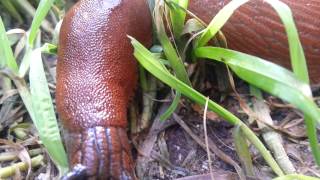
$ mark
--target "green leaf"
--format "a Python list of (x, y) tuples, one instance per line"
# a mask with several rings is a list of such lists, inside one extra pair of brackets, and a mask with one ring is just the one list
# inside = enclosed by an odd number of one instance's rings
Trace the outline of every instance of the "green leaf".
[(309, 85), (299, 80), (295, 74), (280, 66), (260, 58), (235, 51), (216, 47), (202, 47), (195, 50), (195, 55), (199, 58), (207, 58), (223, 62), (231, 68), (240, 78), (257, 87), (271, 94), (287, 101), (299, 108), (306, 116), (305, 121), (306, 126), (311, 148), (317, 163), (320, 163), (320, 150), (318, 145), (315, 122), (320, 123), (320, 112), (317, 106), (313, 101)]
[(290, 56), (293, 72), (297, 75), (299, 79), (306, 83), (309, 83), (308, 69), (307, 68), (306, 61), (301, 43), (299, 39), (298, 31), (297, 31), (290, 8), (284, 3), (280, 1), (268, 0), (265, 1), (270, 4), (276, 11), (281, 19), (284, 25), (288, 38)]
[(170, 9), (170, 17), (173, 29), (173, 33), (175, 38), (179, 38), (180, 37), (184, 27), (184, 24), (186, 15), (186, 11), (188, 4), (189, 1), (187, 0), (170, 0), (166, 2), (168, 2)]
[[(138, 59), (140, 64), (142, 64), (144, 68), (150, 72), (155, 76), (171, 87), (179, 91), (183, 94), (189, 97), (199, 103), (203, 105), (205, 104), (206, 99), (204, 96), (187, 85), (178, 80), (172, 75), (167, 71), (166, 71), (161, 63), (146, 49), (137, 41), (131, 37), (130, 37), (133, 45), (135, 49), (134, 54), (134, 56)], [(208, 107), (214, 107), (216, 113), (217, 112), (220, 116), (225, 117), (232, 117), (227, 119), (228, 122), (234, 125), (239, 123), (236, 117), (232, 114), (220, 106), (218, 104), (214, 103), (213, 104), (209, 103)], [(188, 92), (193, 92), (189, 94)], [(141, 60), (139, 59), (143, 59), (143, 61)]]
[(155, 11), (157, 12), (155, 13), (160, 15), (158, 16), (156, 16), (156, 21), (155, 19), (158, 38), (163, 48), (164, 52), (165, 55), (170, 63), (171, 66), (175, 73), (178, 78), (179, 79), (186, 83), (186, 84), (191, 85), (189, 78), (181, 58), (178, 54), (176, 50), (173, 45), (172, 45), (170, 40), (166, 33), (163, 22), (162, 17), (160, 14), (163, 14), (160, 12), (161, 10), (159, 6)]
[(1, 16), (0, 18), (0, 66), (6, 66), (10, 68), (13, 72), (17, 72), (18, 71), (18, 67), (11, 48), (10, 45), (10, 43), (6, 34), (6, 32)]
[(247, 141), (244, 137), (244, 135), (241, 130), (241, 129), (237, 126), (233, 128), (233, 132), (232, 134), (234, 141), (235, 149), (237, 153), (243, 168), (244, 168), (247, 176), (255, 177), (254, 176), (254, 167), (252, 161), (251, 155), (249, 151), (249, 147)]
[[(184, 95), (188, 97), (201, 105), (205, 105), (207, 98), (200, 93), (178, 79), (165, 70), (158, 60), (142, 45), (132, 37), (129, 37), (134, 48), (134, 55), (142, 66), (148, 71), (163, 82), (170, 86), (172, 88), (180, 92)], [(270, 166), (274, 171), (277, 175), (283, 175), (282, 171), (271, 155), (254, 133), (239, 119), (231, 113), (222, 107), (218, 104), (210, 100), (208, 102), (208, 108), (233, 125), (238, 125), (246, 136), (255, 146), (260, 152)]]
[(46, 16), (52, 5), (54, 1), (55, 0), (41, 0), (39, 4), (34, 17), (32, 23), (28, 37), (28, 44), (26, 47), (26, 52), (22, 60), (19, 70), (19, 75), (22, 77), (24, 77), (28, 70), (30, 66), (30, 62), (32, 59), (31, 55), (30, 57), (34, 44), (34, 42), (37, 36), (38, 31), (42, 22)]
[(48, 12), (53, 4), (55, 0), (41, 0), (38, 6), (34, 17), (32, 23), (28, 40), (29, 46), (33, 47), (33, 43), (36, 37), (36, 35), (39, 29), (42, 22), (46, 16)]
[(30, 65), (30, 74), (29, 72), (31, 94), (31, 98), (34, 111), (35, 118), (33, 121), (39, 133), (40, 138), (45, 146), (50, 156), (57, 166), (61, 173), (66, 173), (68, 170), (68, 165), (67, 158), (61, 138), (57, 121), (54, 110), (52, 101), (45, 74), (41, 56), (41, 47), (32, 52), (33, 59)]
[(204, 31), (199, 39), (196, 43), (196, 46), (194, 47), (200, 47), (206, 45), (209, 40), (215, 36), (215, 35), (222, 27), (228, 20), (237, 8), (249, 1), (250, 0), (233, 0), (221, 9), (217, 14), (212, 20), (208, 26)]
[(160, 116), (160, 120), (163, 121), (169, 118), (174, 112), (178, 106), (181, 98), (181, 93), (177, 91), (175, 96), (171, 104), (167, 110)]

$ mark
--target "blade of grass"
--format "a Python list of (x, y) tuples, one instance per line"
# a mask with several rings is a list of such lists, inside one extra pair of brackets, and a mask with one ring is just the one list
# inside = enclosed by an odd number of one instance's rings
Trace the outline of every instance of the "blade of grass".
[[(289, 7), (285, 4), (279, 1), (274, 1), (266, 0), (266, 2), (270, 4), (276, 11), (280, 17), (284, 25), (288, 38), (289, 48), (291, 63), (293, 71), (297, 76), (300, 80), (306, 83), (309, 83), (309, 79), (307, 66), (306, 61), (301, 43), (299, 39), (298, 32), (295, 25), (292, 17), (292, 13)], [(319, 152), (318, 139), (316, 138), (317, 132), (316, 127), (316, 123), (312, 119), (311, 115), (305, 115), (305, 120), (306, 124), (307, 133), (309, 138), (311, 148), (316, 160), (317, 164), (320, 165), (320, 153), (315, 152)], [(312, 98), (312, 96), (309, 97)]]
[(48, 12), (53, 4), (55, 0), (41, 0), (39, 4), (34, 17), (32, 23), (28, 40), (29, 45), (32, 47), (38, 31), (42, 22), (46, 16)]
[[(163, 121), (169, 118), (174, 112), (178, 106), (181, 98), (181, 93), (177, 91), (176, 90), (176, 94), (172, 102), (168, 108), (160, 117), (160, 121)], [(164, 61), (159, 61), (159, 65), (160, 63), (163, 70), (164, 70), (168, 73), (170, 73), (169, 70), (168, 70), (163, 62)]]
[(186, 14), (186, 11), (181, 8), (187, 9), (188, 3), (190, 1), (186, 0), (168, 0), (168, 4), (170, 8), (170, 15), (171, 23), (173, 28), (173, 32), (174, 36), (176, 39), (180, 38), (182, 31), (183, 31)]
[[(189, 85), (191, 85), (189, 78), (181, 58), (174, 47), (170, 41), (170, 40), (166, 33), (162, 17), (163, 11), (163, 7), (162, 7), (158, 4), (157, 3), (155, 10), (155, 14), (157, 14), (158, 15), (154, 17), (157, 31), (157, 35), (160, 42), (162, 46), (164, 53), (168, 60), (177, 77), (177, 78), (181, 80)], [(179, 92), (177, 92), (173, 102), (170, 106), (168, 110), (161, 116), (161, 120), (164, 120), (170, 116), (174, 111), (177, 108), (180, 97)], [(183, 21), (182, 23), (183, 25), (184, 21), (185, 20), (179, 19), (179, 21)], [(188, 2), (181, 1), (182, 4), (186, 3)], [(178, 17), (181, 18), (183, 17)]]
[(1, 66), (5, 66), (9, 67), (12, 71), (16, 72), (18, 71), (18, 67), (15, 59), (11, 48), (10, 45), (8, 38), (6, 34), (5, 28), (1, 16), (0, 18), (0, 56), (1, 54), (0, 64)]
[(299, 79), (306, 83), (309, 83), (308, 69), (307, 68), (306, 61), (301, 43), (299, 39), (298, 31), (297, 31), (290, 8), (284, 3), (280, 1), (276, 0), (266, 0), (266, 2), (270, 4), (275, 10), (277, 12), (283, 23), (288, 37), (290, 56), (293, 72), (297, 75)]
[(236, 9), (242, 5), (249, 1), (250, 0), (234, 0), (232, 1), (222, 8), (212, 20), (201, 36), (196, 42), (195, 48), (203, 46), (208, 43), (208, 42), (211, 38), (215, 36), (215, 35), (222, 27), (228, 20)]
[[(16, 72), (18, 69), (17, 64), (14, 57), (10, 44), (10, 42), (6, 33), (6, 32), (1, 16), (0, 19), (0, 67), (8, 67), (14, 71)], [(0, 77), (3, 81), (2, 87), (5, 94), (8, 90), (12, 89), (12, 84), (10, 79), (6, 77)]]
[[(204, 106), (206, 102), (206, 97), (178, 79), (163, 69), (162, 65), (159, 62), (146, 48), (133, 38), (129, 37), (134, 48), (134, 55), (142, 66), (148, 71), (163, 82), (170, 86), (171, 88), (175, 89), (196, 102)], [(208, 103), (208, 108), (216, 113), (227, 121), (233, 125), (238, 125), (246, 136), (255, 146), (259, 150), (261, 154), (265, 159), (266, 161), (274, 171), (274, 172), (280, 176), (284, 174), (269, 152), (262, 143), (252, 131), (239, 119), (231, 113), (213, 101), (209, 100)]]
[(28, 35), (28, 44), (26, 47), (26, 52), (22, 60), (19, 70), (19, 75), (22, 77), (24, 77), (28, 70), (30, 66), (30, 62), (31, 58), (30, 57), (32, 50), (34, 46), (34, 42), (37, 36), (37, 33), (40, 27), (41, 23), (44, 19), (51, 7), (54, 2), (54, 0), (41, 0), (39, 4), (34, 17), (32, 23), (29, 34)]
[(177, 91), (175, 96), (172, 102), (172, 103), (164, 113), (160, 116), (160, 120), (163, 121), (169, 118), (174, 112), (178, 106), (181, 98), (181, 93)]
[(255, 175), (252, 160), (249, 150), (249, 147), (245, 138), (242, 137), (244, 136), (241, 130), (238, 126), (237, 126), (233, 128), (233, 132), (232, 135), (234, 140), (235, 148), (239, 158), (242, 165), (245, 170), (247, 176), (249, 176), (254, 177)]
[(29, 77), (30, 80), (31, 98), (33, 106), (33, 109), (36, 109), (34, 123), (39, 133), (39, 135), (48, 152), (52, 159), (55, 163), (60, 171), (59, 172), (63, 174), (68, 171), (68, 165), (67, 158), (59, 131), (59, 129), (54, 110), (52, 101), (49, 90), (47, 81), (45, 75), (44, 69), (41, 56), (41, 47), (32, 52), (32, 56), (33, 60), (31, 61)]
[[(32, 4), (32, 2), (28, 0), (16, 0), (12, 1), (15, 6), (20, 10), (18, 11), (24, 12), (24, 15), (26, 15), (34, 17), (36, 12), (36, 10)], [(51, 24), (52, 23), (47, 20), (45, 18), (41, 24), (42, 29), (47, 32), (50, 33), (52, 33), (53, 29)], [(54, 17), (51, 17), (51, 21), (54, 21)], [(40, 0), (37, 0), (36, 3), (39, 3)]]
[(46, 80), (41, 57), (41, 49), (38, 49), (32, 52), (32, 48), (36, 35), (36, 33), (40, 26), (41, 22), (54, 1), (41, 1), (32, 25), (29, 37), (29, 46), (25, 55), (24, 59), (28, 61), (27, 66), (23, 66), (25, 70), (23, 74), (24, 75), (29, 66), (30, 61), (32, 63), (32, 67), (30, 71), (31, 95), (23, 78), (19, 78), (16, 73), (18, 68), (7, 38), (2, 21), (0, 16), (0, 50), (3, 50), (6, 63), (0, 64), (5, 65), (9, 68), (6, 74), (8, 76), (14, 81), (18, 89), (20, 95), (39, 133), (39, 135), (43, 143), (46, 147), (50, 155), (62, 174), (64, 174), (68, 169), (67, 159), (61, 139), (57, 122), (55, 116), (53, 105)]
[[(298, 93), (305, 97), (307, 100), (312, 101), (311, 97), (311, 92), (308, 84), (304, 83), (297, 79), (296, 75), (290, 71), (278, 65), (266, 60), (250, 55), (232, 50), (216, 47), (211, 47), (201, 47), (195, 50), (195, 55), (199, 58), (206, 58), (217, 61), (222, 62), (229, 66), (235, 73), (246, 80), (254, 82), (255, 86), (263, 87), (277, 96), (282, 95), (288, 102), (295, 100), (297, 101), (294, 104), (298, 106), (299, 99), (289, 94), (282, 89), (290, 88), (296, 93)], [(248, 76), (253, 74), (256, 76)]]
[(320, 112), (317, 106), (313, 101), (309, 85), (299, 80), (296, 75), (284, 68), (263, 59), (235, 51), (216, 47), (202, 47), (195, 50), (195, 55), (199, 58), (206, 58), (223, 62), (231, 68), (240, 78), (257, 87), (271, 94), (287, 101), (294, 105), (298, 108), (306, 115), (305, 122), (310, 143), (316, 162), (320, 164), (320, 151), (318, 144), (316, 129), (314, 128), (316, 123), (320, 124)]
[(183, 63), (181, 59), (177, 53), (175, 48), (174, 47), (171, 43), (169, 38), (166, 33), (162, 17), (163, 12), (162, 11), (161, 7), (157, 7), (156, 9), (155, 7), (155, 14), (158, 14), (155, 18), (155, 22), (157, 31), (158, 38), (163, 48), (165, 55), (167, 58), (178, 79), (182, 80), (184, 82), (189, 85), (191, 85), (189, 78)]

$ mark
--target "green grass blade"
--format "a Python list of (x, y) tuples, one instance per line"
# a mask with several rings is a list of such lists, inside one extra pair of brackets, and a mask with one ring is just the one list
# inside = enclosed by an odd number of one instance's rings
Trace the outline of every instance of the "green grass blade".
[[(178, 90), (178, 91), (199, 103), (200, 104), (204, 105), (206, 101), (206, 99), (203, 95), (196, 91), (191, 88), (191, 87), (179, 80), (165, 70), (158, 60), (144, 47), (137, 41), (131, 37), (129, 37), (135, 49), (134, 54), (134, 56), (138, 59), (140, 64), (147, 70), (152, 72), (152, 74), (174, 89)], [(217, 104), (211, 101), (210, 100), (208, 106), (214, 108), (215, 110), (214, 111), (222, 117), (226, 118), (228, 122), (234, 125), (238, 124), (239, 122), (238, 118), (237, 118), (232, 114)], [(143, 59), (143, 61), (141, 60), (139, 59)]]
[(233, 0), (221, 9), (217, 14), (212, 20), (199, 39), (196, 43), (196, 46), (194, 47), (199, 47), (203, 46), (208, 43), (209, 40), (215, 36), (215, 35), (222, 27), (228, 20), (236, 9), (240, 7), (242, 5), (249, 1), (250, 0)]
[[(190, 81), (182, 60), (178, 53), (172, 44), (169, 38), (166, 33), (163, 22), (162, 16), (160, 15), (161, 16), (156, 16), (155, 25), (156, 23), (157, 35), (159, 40), (162, 46), (164, 53), (168, 60), (178, 79), (182, 80), (182, 81), (191, 86), (191, 82)], [(176, 23), (179, 23), (173, 25), (175, 33), (181, 34), (183, 28), (185, 16), (186, 15), (184, 11), (178, 7), (174, 7), (176, 6), (172, 5), (173, 9), (172, 8), (170, 12), (172, 20)], [(161, 117), (161, 121), (166, 119), (174, 112), (178, 105), (178, 103), (180, 99), (180, 93), (176, 91), (176, 95), (173, 102), (167, 110)], [(178, 5), (187, 6), (189, 1), (185, 0), (181, 0)], [(163, 14), (159, 12), (162, 10), (161, 7), (157, 7), (155, 11), (159, 11), (155, 14)], [(179, 35), (175, 37), (178, 39)], [(162, 68), (166, 69), (165, 67)]]
[(28, 70), (30, 66), (31, 57), (30, 57), (34, 44), (34, 42), (37, 36), (37, 33), (40, 27), (42, 22), (46, 16), (51, 7), (54, 2), (54, 0), (41, 0), (39, 4), (34, 17), (32, 23), (28, 37), (28, 45), (26, 49), (26, 52), (22, 60), (19, 70), (19, 75), (22, 77), (24, 77)]
[[(309, 83), (309, 79), (307, 66), (306, 61), (301, 43), (299, 39), (298, 32), (295, 25), (290, 8), (285, 4), (283, 2), (277, 1), (266, 0), (266, 2), (270, 4), (276, 11), (280, 17), (284, 25), (288, 38), (289, 49), (292, 68), (294, 73), (297, 75), (300, 80), (306, 83)], [(316, 124), (309, 115), (305, 115), (305, 121), (310, 123), (306, 123), (307, 132), (309, 139), (312, 152), (316, 152), (319, 151), (318, 143), (318, 139), (316, 137), (317, 132), (316, 131)], [(320, 165), (320, 153), (314, 153), (315, 158), (318, 165)]]
[[(196, 102), (202, 105), (205, 105), (207, 98), (197, 91), (195, 90), (166, 71), (155, 57), (146, 48), (133, 38), (129, 37), (134, 48), (134, 55), (142, 66), (148, 71), (163, 82), (170, 86), (172, 88), (180, 92), (184, 95)], [(233, 125), (238, 125), (246, 136), (255, 146), (260, 152), (270, 166), (274, 171), (277, 175), (283, 175), (282, 171), (278, 165), (269, 152), (255, 134), (239, 119), (231, 113), (222, 107), (218, 104), (210, 100), (208, 102), (208, 108)]]
[(13, 72), (17, 72), (18, 71), (18, 67), (11, 48), (10, 45), (10, 43), (6, 34), (6, 32), (1, 16), (0, 18), (0, 65), (4, 67), (5, 66), (9, 67)]
[(297, 75), (299, 79), (307, 83), (309, 83), (308, 69), (307, 68), (306, 61), (301, 43), (299, 39), (298, 31), (297, 31), (290, 8), (284, 3), (280, 1), (276, 0), (266, 0), (266, 2), (270, 4), (276, 11), (281, 19), (284, 25), (288, 38), (289, 48), (290, 52), (290, 56), (293, 72)]
[(29, 76), (30, 80), (31, 98), (32, 102), (35, 116), (34, 123), (39, 133), (39, 135), (49, 154), (57, 166), (61, 173), (66, 173), (68, 169), (68, 165), (66, 153), (63, 146), (54, 110), (52, 101), (49, 90), (47, 81), (45, 75), (44, 69), (41, 56), (41, 47), (32, 52), (33, 59), (30, 65), (30, 71)]
[(177, 91), (175, 96), (171, 104), (167, 110), (160, 116), (160, 120), (163, 121), (169, 118), (174, 112), (178, 106), (181, 98), (181, 93)]
[(29, 46), (33, 47), (33, 43), (36, 37), (36, 35), (44, 18), (45, 18), (48, 12), (53, 4), (55, 0), (41, 0), (39, 4), (34, 17), (32, 23), (28, 40)]
[(187, 0), (170, 0), (172, 1), (168, 1), (168, 2), (170, 9), (170, 16), (171, 22), (173, 29), (173, 33), (175, 38), (179, 38), (180, 37), (184, 27), (184, 24), (186, 16), (186, 11), (183, 9), (187, 9), (187, 8), (189, 1)]
[(311, 148), (317, 163), (320, 164), (320, 150), (318, 146), (318, 142), (315, 127), (315, 123), (320, 124), (320, 112), (317, 106), (313, 101), (309, 85), (299, 80), (295, 74), (282, 67), (257, 57), (226, 49), (214, 47), (202, 47), (195, 50), (195, 55), (200, 58), (207, 58), (223, 62), (231, 68), (240, 78), (257, 87), (273, 95), (281, 98), (291, 103), (301, 110), (306, 115), (305, 122), (306, 126)]
[(245, 139), (244, 136), (244, 135), (240, 128), (240, 127), (237, 126), (233, 128), (233, 132), (232, 134), (234, 141), (235, 149), (237, 153), (243, 168), (244, 168), (247, 176), (249, 176), (254, 177), (255, 173), (254, 172), (254, 167), (252, 161), (251, 155), (249, 151), (249, 148), (246, 137)]
[[(178, 79), (182, 80), (184, 82), (189, 85), (191, 85), (189, 78), (181, 58), (179, 56), (174, 47), (171, 43), (169, 38), (166, 33), (163, 22), (162, 17), (160, 12), (157, 12), (155, 13), (160, 15), (156, 16), (157, 19), (155, 21), (157, 32), (158, 38), (163, 48), (165, 56), (166, 56), (168, 60)], [(160, 11), (159, 7), (155, 10)]]

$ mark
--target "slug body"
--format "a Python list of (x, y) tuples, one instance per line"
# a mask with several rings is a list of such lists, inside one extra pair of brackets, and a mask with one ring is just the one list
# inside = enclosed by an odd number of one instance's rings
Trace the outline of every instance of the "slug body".
[(137, 80), (137, 66), (133, 56), (133, 50), (127, 35), (131, 35), (148, 46), (151, 42), (151, 17), (146, 1), (142, 0), (81, 0), (66, 14), (61, 28), (58, 53), (56, 98), (57, 104), (57, 110), (61, 118), (64, 129), (65, 139), (70, 165), (73, 167), (81, 163), (86, 169), (86, 173), (89, 178), (96, 179), (134, 179), (131, 151), (126, 133), (127, 123), (127, 109), (129, 101), (133, 94)]
[[(229, 48), (270, 60), (280, 65), (291, 68), (290, 61), (287, 36), (281, 20), (273, 8), (267, 3), (262, 0), (254, 0), (243, 5), (238, 9), (235, 12), (222, 29), (223, 32), (227, 40)], [(280, 0), (289, 6), (292, 11), (294, 19), (305, 54), (309, 69), (309, 75), (312, 83), (320, 83), (320, 0)], [(208, 24), (211, 20), (230, 0), (189, 0), (189, 10), (202, 19)]]
[[(65, 138), (70, 164), (73, 168), (79, 164), (84, 166), (88, 177), (94, 179), (135, 179), (130, 149), (126, 132), (127, 122), (127, 107), (136, 85), (137, 77), (136, 63), (133, 57), (133, 50), (126, 35), (131, 35), (147, 46), (151, 44), (151, 19), (146, 0), (80, 0), (66, 15), (61, 28), (58, 53), (57, 76), (57, 109), (62, 121), (65, 131)], [(288, 44), (284, 29), (279, 18), (271, 7), (261, 1), (253, 1), (241, 7), (225, 26), (223, 30), (229, 43), (230, 48), (251, 54), (261, 56), (282, 65), (289, 67)], [(320, 81), (320, 2), (316, 0), (301, 0), (297, 1), (291, 0), (284, 0), (292, 9), (309, 65), (310, 77), (314, 83)], [(190, 0), (189, 9), (208, 23), (215, 14), (229, 1), (225, 0)]]

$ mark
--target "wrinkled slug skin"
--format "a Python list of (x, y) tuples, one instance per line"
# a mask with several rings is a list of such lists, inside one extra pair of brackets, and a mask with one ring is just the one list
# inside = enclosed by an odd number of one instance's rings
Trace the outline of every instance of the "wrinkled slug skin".
[(127, 111), (128, 103), (136, 86), (137, 78), (137, 65), (133, 55), (133, 50), (127, 35), (131, 35), (148, 47), (152, 41), (151, 17), (146, 0), (81, 0), (65, 15), (60, 33), (57, 70), (57, 85), (56, 94), (57, 108), (65, 133), (65, 141), (71, 167), (80, 164), (87, 168), (86, 174), (92, 179), (134, 179), (134, 165), (132, 161), (126, 130), (127, 126)]
[[(227, 39), (229, 48), (261, 57), (265, 58), (272, 61), (289, 68), (290, 66), (288, 46), (287, 39), (284, 28), (279, 17), (271, 6), (261, 0), (254, 0), (240, 7), (233, 15), (222, 29)], [(320, 83), (320, 0), (281, 0), (291, 8), (299, 33), (300, 39), (304, 49), (307, 61), (308, 61), (309, 73), (312, 83)], [(224, 5), (231, 1), (229, 0), (190, 0), (189, 9), (206, 22), (208, 23), (212, 18)]]

